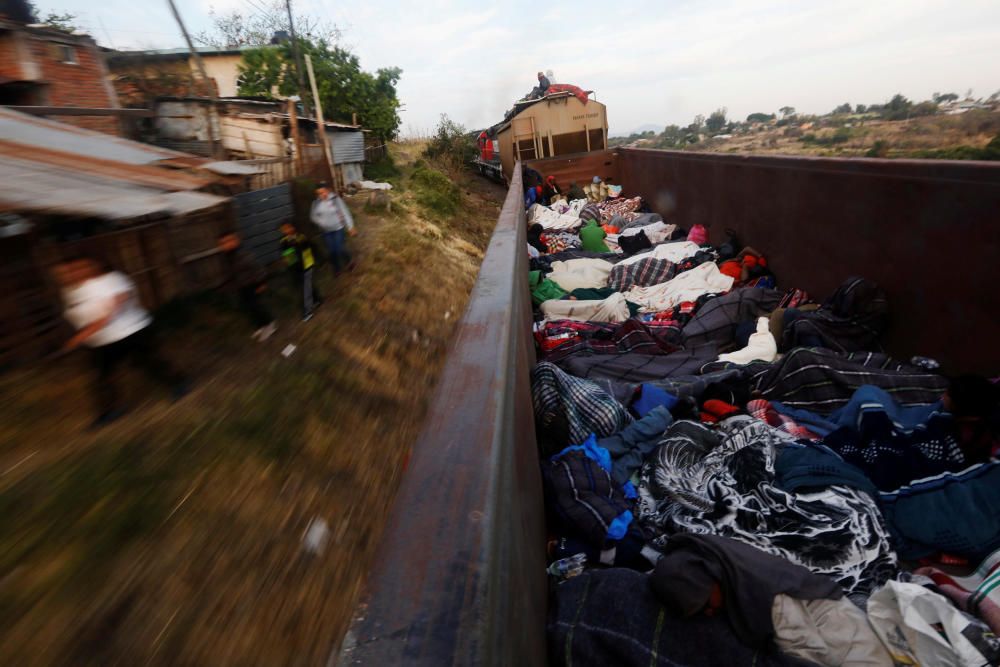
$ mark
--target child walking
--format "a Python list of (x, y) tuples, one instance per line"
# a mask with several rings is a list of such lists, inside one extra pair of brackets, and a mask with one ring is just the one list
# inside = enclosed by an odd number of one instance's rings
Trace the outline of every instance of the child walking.
[(314, 282), (314, 272), (316, 252), (315, 247), (307, 237), (299, 232), (291, 223), (283, 223), (280, 228), (283, 235), (281, 242), (281, 252), (293, 284), (302, 294), (303, 302), (303, 321), (309, 321), (313, 317), (315, 309), (321, 304), (322, 300)]

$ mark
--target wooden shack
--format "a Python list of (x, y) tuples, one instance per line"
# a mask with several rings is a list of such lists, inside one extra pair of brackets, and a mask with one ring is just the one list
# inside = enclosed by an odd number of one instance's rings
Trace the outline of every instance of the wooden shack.
[[(144, 305), (153, 309), (180, 295), (215, 287), (226, 277), (227, 268), (215, 244), (219, 234), (235, 228), (231, 197), (214, 194), (226, 180), (206, 169), (179, 169), (177, 164), (197, 162), (199, 158), (117, 138), (0, 108), (0, 285), (0, 368), (40, 357), (58, 348), (68, 332), (61, 316), (62, 305), (48, 268), (61, 259), (79, 255), (95, 257), (132, 276)], [(201, 160), (203, 167), (230, 167)]]
[(592, 99), (584, 101), (569, 92), (557, 92), (539, 99), (520, 102), (515, 105), (513, 115), (499, 126), (496, 133), (503, 173), (509, 180), (515, 163), (519, 159), (525, 162), (538, 159), (597, 151), (606, 149), (608, 128), (605, 105)]

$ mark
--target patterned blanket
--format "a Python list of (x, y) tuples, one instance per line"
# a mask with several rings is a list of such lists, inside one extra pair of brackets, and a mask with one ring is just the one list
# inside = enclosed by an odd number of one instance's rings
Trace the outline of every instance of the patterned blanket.
[(868, 494), (852, 488), (833, 486), (816, 492), (790, 494), (775, 486), (774, 462), (778, 451), (791, 437), (749, 416), (736, 416), (722, 422), (714, 431), (700, 424), (684, 421), (673, 424), (641, 471), (637, 512), (640, 523), (655, 537), (650, 545), (663, 548), (672, 533), (714, 534), (734, 538), (836, 579), (856, 604), (861, 602), (896, 572), (896, 558), (889, 544), (888, 534), (874, 500)]

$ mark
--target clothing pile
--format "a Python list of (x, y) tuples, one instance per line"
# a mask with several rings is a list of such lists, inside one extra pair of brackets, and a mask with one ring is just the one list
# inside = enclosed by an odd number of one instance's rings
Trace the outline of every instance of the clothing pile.
[(816, 302), (800, 288), (780, 289), (765, 254), (730, 241), (713, 247), (704, 228), (683, 230), (596, 179), (577, 202), (533, 203), (528, 216), (537, 256), (530, 261), (537, 363), (531, 376), (540, 464), (545, 492), (553, 598), (550, 605), (549, 644), (552, 663), (638, 665), (788, 664), (793, 665), (1000, 665), (1000, 475), (997, 382), (973, 376), (946, 378), (925, 360), (899, 361), (887, 355), (880, 340), (889, 323), (887, 295), (875, 282), (850, 276), (826, 301)]

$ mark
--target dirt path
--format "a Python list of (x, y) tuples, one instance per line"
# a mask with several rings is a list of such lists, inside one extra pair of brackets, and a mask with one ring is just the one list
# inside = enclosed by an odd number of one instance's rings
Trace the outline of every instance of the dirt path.
[[(420, 147), (396, 147), (397, 159), (404, 164), (390, 213), (367, 211), (362, 199), (351, 202), (361, 234), (352, 243), (359, 269), (335, 281), (326, 267), (321, 268), (319, 285), (326, 302), (311, 323), (298, 322), (296, 301), (281, 276), (272, 281), (270, 303), (279, 316), (278, 334), (262, 345), (249, 341), (249, 325), (219, 297), (207, 297), (162, 314), (157, 326), (167, 354), (196, 377), (193, 393), (175, 404), (140, 377), (128, 377), (133, 410), (120, 421), (98, 432), (84, 430), (91, 417), (88, 361), (81, 354), (0, 376), (0, 635), (5, 664), (321, 665), (344, 630), (363, 582), (411, 444), (442, 363), (454, 323), (461, 316), (504, 194), (502, 189), (470, 175), (461, 177), (460, 214), (443, 219), (417, 204), (407, 176)], [(302, 549), (303, 534), (312, 520), (324, 520), (330, 532), (321, 555)], [(298, 346), (289, 358), (280, 355), (287, 344)]]

